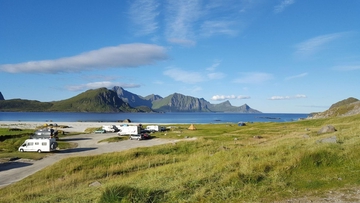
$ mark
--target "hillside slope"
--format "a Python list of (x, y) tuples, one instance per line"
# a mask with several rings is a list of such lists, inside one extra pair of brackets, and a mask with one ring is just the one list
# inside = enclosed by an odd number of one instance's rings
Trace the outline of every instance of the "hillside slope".
[(101, 89), (89, 90), (69, 99), (53, 102), (53, 106), (48, 110), (51, 111), (78, 112), (122, 112), (137, 111), (129, 106), (128, 104), (120, 99), (114, 91), (109, 90), (105, 88), (99, 88)]
[(138, 108), (133, 108), (125, 102), (119, 98), (115, 92), (104, 88), (99, 88), (101, 89), (89, 90), (71, 98), (59, 101), (47, 102), (42, 102), (34, 100), (15, 99), (7, 100), (0, 100), (0, 111), (17, 112), (17, 111), (34, 112), (36, 111), (41, 112), (148, 112), (152, 110), (148, 107)]
[(311, 118), (315, 119), (320, 118), (328, 118), (342, 116), (349, 116), (353, 115), (360, 114), (360, 102), (358, 99), (351, 97), (346, 99), (345, 99), (335, 103), (327, 110), (323, 112), (313, 114)]

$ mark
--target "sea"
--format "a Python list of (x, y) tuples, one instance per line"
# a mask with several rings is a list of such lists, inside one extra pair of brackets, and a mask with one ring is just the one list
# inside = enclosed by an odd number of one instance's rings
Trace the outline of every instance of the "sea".
[(196, 124), (221, 123), (255, 122), (291, 122), (307, 118), (310, 114), (292, 113), (258, 113), (254, 114), (242, 113), (222, 113), (188, 112), (151, 113), (101, 113), (57, 112), (0, 112), (0, 121), (19, 121), (25, 122), (29, 121), (36, 122), (120, 122), (127, 119), (134, 123), (168, 123), (187, 124), (191, 123)]

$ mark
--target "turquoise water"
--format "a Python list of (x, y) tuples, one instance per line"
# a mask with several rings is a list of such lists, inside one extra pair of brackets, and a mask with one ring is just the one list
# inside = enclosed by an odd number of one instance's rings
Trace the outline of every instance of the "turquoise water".
[(181, 112), (161, 113), (75, 113), (53, 112), (0, 112), (0, 121), (29, 121), (52, 122), (75, 122), (79, 121), (84, 122), (116, 122), (128, 119), (136, 123), (226, 123), (249, 122), (286, 122), (295, 121), (307, 117), (309, 114), (292, 114), (270, 113), (249, 114), (239, 113), (196, 113)]

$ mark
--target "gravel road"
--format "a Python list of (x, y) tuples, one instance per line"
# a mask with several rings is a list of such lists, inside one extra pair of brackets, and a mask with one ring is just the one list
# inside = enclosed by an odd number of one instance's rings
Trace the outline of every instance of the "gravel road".
[[(122, 151), (134, 148), (143, 147), (147, 147), (180, 141), (180, 140), (155, 139), (136, 141), (138, 140), (127, 140), (119, 142), (110, 143), (104, 142), (98, 143), (98, 141), (111, 137), (118, 136), (114, 133), (107, 133), (103, 134), (84, 134), (68, 137), (62, 139), (70, 142), (74, 142), (78, 144), (77, 148), (72, 149), (60, 150), (54, 153), (49, 153), (49, 155), (44, 158), (40, 160), (35, 161), (31, 160), (24, 160), (20, 159), (3, 163), (0, 163), (0, 188), (4, 187), (13, 183), (21, 180), (64, 158), (72, 156), (83, 156), (96, 155), (106, 153)], [(23, 152), (26, 153), (35, 153), (33, 152)]]

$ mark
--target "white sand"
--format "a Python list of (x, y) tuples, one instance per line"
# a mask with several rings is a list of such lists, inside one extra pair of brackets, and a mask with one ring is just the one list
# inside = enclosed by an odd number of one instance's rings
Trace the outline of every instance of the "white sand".
[(140, 123), (131, 123), (111, 122), (55, 122), (57, 123), (51, 122), (26, 122), (18, 121), (20, 122), (12, 121), (0, 121), (0, 128), (11, 128), (30, 129), (34, 129), (40, 126), (44, 126), (44, 128), (48, 125), (52, 124), (56, 130), (55, 123), (59, 126), (68, 126), (68, 128), (62, 128), (58, 127), (57, 129), (61, 129), (68, 132), (83, 132), (88, 128), (99, 128), (103, 126), (104, 125), (120, 125), (124, 124), (133, 125), (137, 125)]

